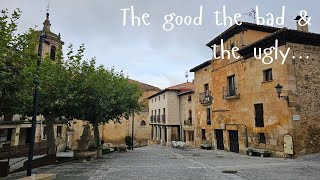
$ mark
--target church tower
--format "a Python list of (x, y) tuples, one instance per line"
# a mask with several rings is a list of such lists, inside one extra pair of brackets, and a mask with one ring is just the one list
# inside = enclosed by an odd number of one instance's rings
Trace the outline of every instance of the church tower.
[[(46, 19), (43, 23), (43, 30), (41, 30), (45, 33), (46, 37), (44, 41), (42, 53), (42, 57), (44, 58), (48, 56), (49, 56), (52, 61), (55, 61), (57, 54), (58, 51), (62, 49), (62, 45), (65, 43), (61, 40), (60, 32), (58, 35), (50, 31), (51, 24), (49, 18), (49, 13), (46, 13)], [(41, 33), (41, 31), (40, 30), (39, 37)]]

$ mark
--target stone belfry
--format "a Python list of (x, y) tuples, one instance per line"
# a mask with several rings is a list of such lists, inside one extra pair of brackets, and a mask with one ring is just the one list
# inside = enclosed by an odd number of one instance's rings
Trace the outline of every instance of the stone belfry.
[[(43, 30), (41, 30), (45, 33), (46, 37), (44, 41), (42, 53), (43, 58), (49, 56), (52, 61), (55, 61), (58, 51), (62, 49), (62, 45), (65, 43), (61, 40), (60, 32), (58, 35), (50, 31), (51, 24), (49, 18), (49, 13), (46, 13), (46, 19), (43, 23)], [(40, 30), (39, 35), (40, 37), (41, 32)]]

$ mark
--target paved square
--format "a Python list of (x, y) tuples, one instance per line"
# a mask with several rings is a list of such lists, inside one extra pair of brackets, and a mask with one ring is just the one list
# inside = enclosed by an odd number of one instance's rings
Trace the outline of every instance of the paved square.
[[(320, 175), (320, 154), (312, 155), (296, 159), (260, 158), (222, 151), (210, 151), (198, 149), (181, 150), (168, 147), (163, 147), (154, 145), (149, 147), (137, 148), (131, 152), (131, 150), (125, 153), (114, 153), (104, 156), (99, 160), (87, 162), (72, 162), (56, 165), (44, 167), (33, 170), (36, 173), (52, 173), (57, 174), (57, 179), (69, 180), (105, 179), (111, 180), (124, 179), (189, 179), (282, 179), (319, 179)], [(4, 179), (15, 179), (18, 177), (25, 176), (25, 172), (14, 174)]]

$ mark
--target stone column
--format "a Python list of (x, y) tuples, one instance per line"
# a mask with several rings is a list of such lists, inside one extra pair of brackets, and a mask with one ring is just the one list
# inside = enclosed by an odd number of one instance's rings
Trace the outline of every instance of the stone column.
[(172, 144), (171, 139), (172, 131), (172, 127), (167, 126), (167, 146), (171, 146)]
[(18, 146), (19, 144), (20, 130), (20, 125), (15, 126), (17, 127), (12, 131), (11, 144), (11, 146)]
[(160, 140), (160, 126), (157, 126), (157, 140), (156, 138), (157, 141)]
[(153, 125), (153, 140), (156, 140), (157, 134), (157, 130), (155, 125)]
[(165, 126), (161, 126), (161, 144), (162, 146), (166, 146), (165, 133), (165, 129), (166, 127)]

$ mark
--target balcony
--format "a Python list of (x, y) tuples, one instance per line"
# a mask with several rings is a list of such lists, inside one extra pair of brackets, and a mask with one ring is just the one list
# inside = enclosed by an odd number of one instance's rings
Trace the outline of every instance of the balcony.
[(153, 118), (153, 123), (156, 123), (156, 115), (154, 115)]
[(223, 99), (239, 99), (240, 97), (239, 89), (237, 84), (232, 85), (234, 86), (223, 87)]
[(153, 123), (153, 116), (150, 116), (150, 122)]
[(157, 115), (157, 123), (160, 123), (160, 115)]
[(203, 105), (210, 105), (212, 102), (213, 98), (211, 94), (211, 91), (207, 91), (199, 94), (199, 102)]
[(166, 114), (162, 115), (162, 123), (165, 124), (166, 122), (166, 115), (164, 115)]
[(192, 126), (192, 118), (190, 116), (188, 119), (184, 121), (184, 125), (187, 126)]

